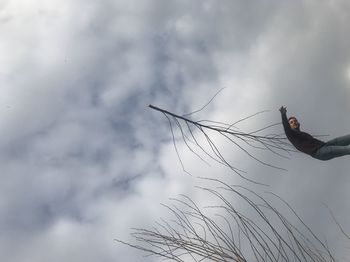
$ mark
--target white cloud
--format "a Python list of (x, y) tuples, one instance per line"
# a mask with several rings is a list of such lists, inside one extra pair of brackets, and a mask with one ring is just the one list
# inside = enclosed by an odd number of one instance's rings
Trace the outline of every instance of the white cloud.
[[(0, 237), (0, 252), (6, 261), (107, 261), (129, 258), (140, 259), (139, 253), (112, 242), (115, 237), (128, 239), (129, 227), (149, 225), (155, 218), (166, 215), (166, 211), (160, 208), (159, 203), (184, 192), (205, 203), (206, 197), (193, 191), (195, 180), (182, 172), (172, 142), (166, 119), (146, 106), (151, 103), (180, 114), (201, 108), (221, 87), (227, 87), (207, 109), (194, 117), (231, 122), (264, 109), (273, 110), (263, 118), (256, 118), (243, 127), (251, 130), (265, 122), (279, 121), (278, 106), (286, 104), (291, 113), (301, 115), (305, 129), (334, 136), (348, 131), (349, 125), (344, 112), (348, 109), (349, 41), (347, 30), (349, 5), (347, 1), (322, 1), (316, 4), (311, 1), (288, 1), (283, 3), (234, 1), (177, 1), (102, 1), (34, 1), (6, 1), (1, 3), (0, 20), (0, 48), (2, 55), (0, 70), (0, 164), (3, 181), (0, 185), (0, 228), (4, 232)], [(321, 196), (324, 201), (336, 205), (338, 197), (346, 198), (347, 167), (344, 159), (328, 163), (318, 163), (297, 154), (289, 161), (282, 162), (290, 171), (282, 177), (275, 171), (263, 169), (244, 158), (224, 141), (216, 140), (229, 158), (263, 182), (269, 182), (278, 193), (294, 201), (309, 221), (315, 217), (305, 210)], [(196, 176), (203, 175), (226, 178), (229, 171), (214, 164), (208, 167), (187, 150), (184, 144), (179, 141), (178, 148), (187, 170)], [(336, 207), (335, 212), (348, 218), (348, 213)], [(326, 228), (328, 221), (321, 221), (317, 228)], [(297, 185), (294, 191), (289, 184)], [(336, 173), (337, 179), (329, 175)]]

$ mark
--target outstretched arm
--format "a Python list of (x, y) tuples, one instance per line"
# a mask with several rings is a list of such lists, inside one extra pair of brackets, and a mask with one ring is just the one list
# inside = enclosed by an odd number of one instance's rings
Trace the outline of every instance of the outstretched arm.
[(286, 135), (288, 136), (288, 133), (292, 132), (291, 131), (291, 129), (289, 125), (286, 113), (287, 113), (287, 110), (285, 106), (281, 106), (279, 110), (281, 112), (282, 122)]

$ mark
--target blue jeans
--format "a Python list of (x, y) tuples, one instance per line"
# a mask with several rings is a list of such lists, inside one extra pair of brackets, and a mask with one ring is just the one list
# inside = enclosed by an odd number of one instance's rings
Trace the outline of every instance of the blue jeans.
[(350, 134), (345, 136), (344, 136), (333, 139), (327, 142), (315, 152), (312, 156), (313, 157), (320, 160), (329, 160), (333, 158), (340, 157), (346, 155), (350, 155)]

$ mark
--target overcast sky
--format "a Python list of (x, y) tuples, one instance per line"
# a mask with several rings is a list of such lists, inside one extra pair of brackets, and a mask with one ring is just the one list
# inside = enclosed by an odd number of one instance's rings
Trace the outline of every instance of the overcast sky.
[[(179, 114), (184, 114), (197, 109), (207, 103), (219, 89), (226, 87), (207, 108), (196, 117), (230, 123), (262, 110), (271, 110), (252, 119), (240, 128), (249, 131), (280, 122), (279, 107), (285, 104), (289, 113), (299, 117), (302, 129), (313, 134), (328, 135), (324, 140), (350, 133), (350, 2), (346, 0), (299, 0), (279, 1), (227, 0), (177, 1), (155, 0), (104, 1), (80, 0), (0, 0), (0, 7), (0, 217), (0, 255), (2, 261), (13, 262), (32, 261), (41, 262), (70, 261), (74, 262), (101, 261), (146, 261), (139, 252), (116, 243), (115, 237), (129, 241), (130, 227), (146, 227), (168, 212), (159, 205), (184, 192), (199, 201), (207, 201), (192, 187), (198, 183), (194, 176), (219, 177), (235, 184), (245, 183), (226, 168), (209, 167), (189, 153), (179, 139), (178, 145), (185, 167), (194, 177), (184, 173), (175, 152), (167, 122), (163, 115), (148, 108), (148, 104), (153, 104)], [(313, 229), (339, 250), (340, 258), (348, 256), (350, 242), (345, 243), (322, 203), (329, 205), (345, 230), (350, 233), (349, 218), (350, 157), (321, 162), (303, 154), (293, 153), (288, 160), (262, 154), (262, 158), (288, 170), (287, 172), (264, 167), (244, 156), (242, 152), (217, 140), (232, 162), (248, 172), (248, 177), (270, 185), (269, 190), (278, 194), (290, 203)], [(254, 185), (250, 185), (257, 190), (266, 190)], [(283, 131), (280, 125), (275, 130)]]

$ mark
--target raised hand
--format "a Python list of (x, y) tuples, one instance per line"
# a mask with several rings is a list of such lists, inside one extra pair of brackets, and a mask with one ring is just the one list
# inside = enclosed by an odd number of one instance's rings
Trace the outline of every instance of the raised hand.
[(281, 106), (279, 110), (281, 113), (282, 114), (286, 114), (287, 110), (286, 107), (282, 106)]

